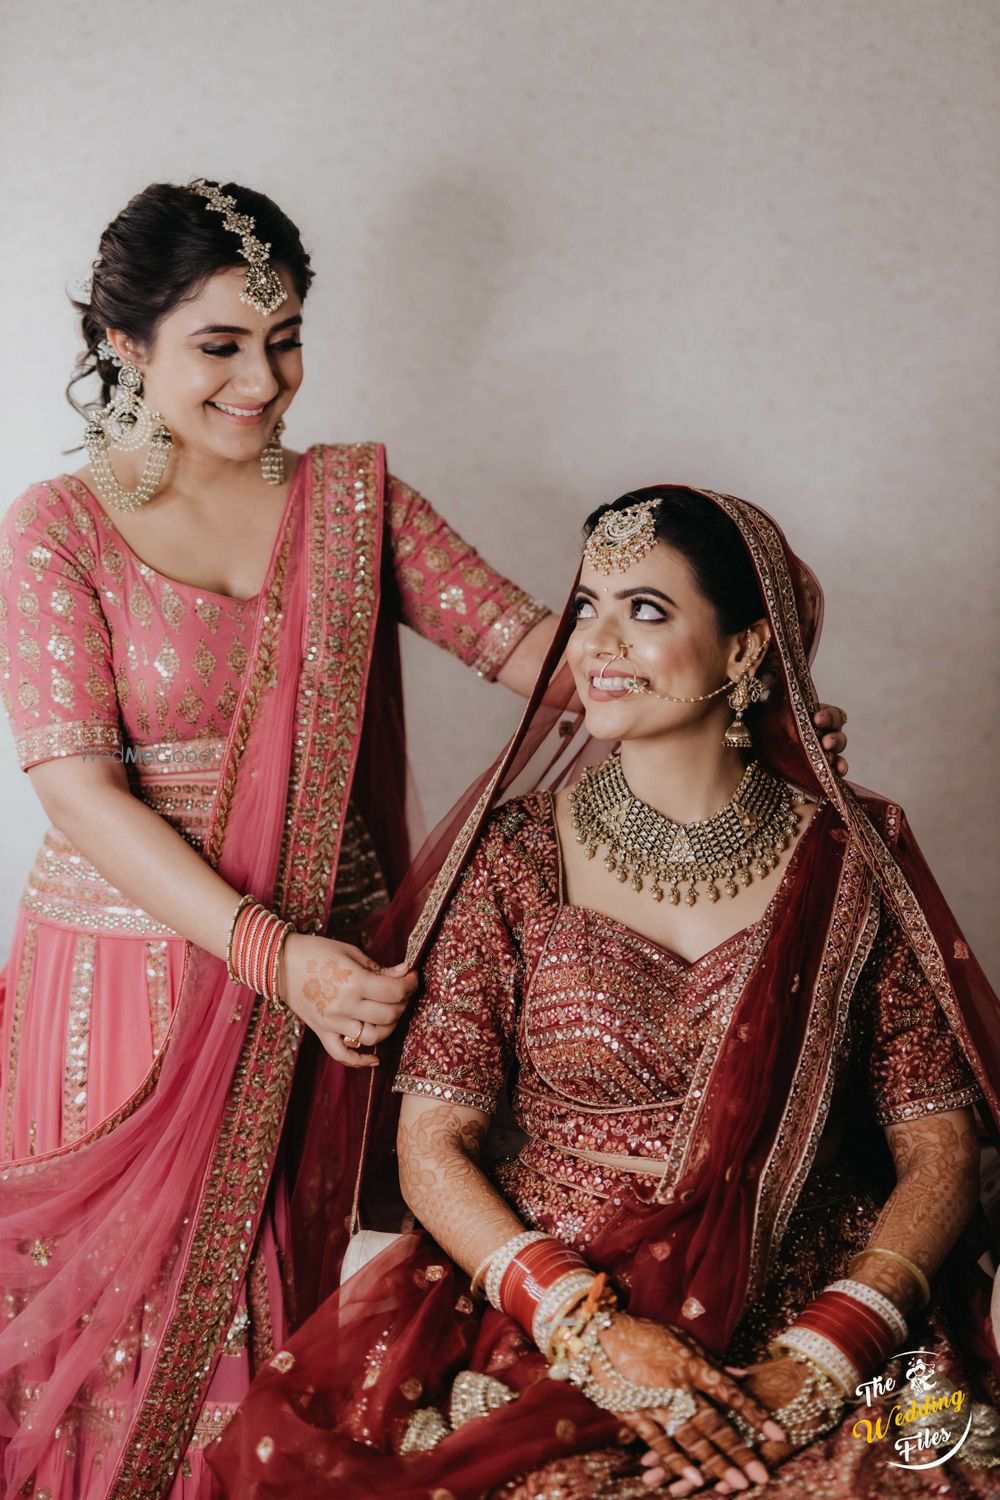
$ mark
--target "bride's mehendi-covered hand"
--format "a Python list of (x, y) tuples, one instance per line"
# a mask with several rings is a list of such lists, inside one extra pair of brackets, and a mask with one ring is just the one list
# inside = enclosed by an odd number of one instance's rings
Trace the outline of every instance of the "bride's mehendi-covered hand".
[[(743, 1368), (725, 1366), (726, 1372), (737, 1379), (742, 1388), (768, 1411), (773, 1413), (785, 1407), (801, 1391), (805, 1378), (805, 1368), (799, 1363), (783, 1356)], [(669, 1484), (669, 1493), (682, 1497), (692, 1495), (701, 1490), (706, 1493), (733, 1494), (746, 1485), (732, 1483), (734, 1475), (720, 1476), (714, 1485), (706, 1464), (704, 1480), (694, 1485), (688, 1476)], [(756, 1445), (756, 1456), (770, 1470), (789, 1457), (795, 1449), (786, 1440), (778, 1441), (774, 1435), (775, 1427), (756, 1422), (764, 1436)], [(654, 1487), (671, 1480), (671, 1472), (654, 1449), (642, 1459), (647, 1482)]]
[[(655, 1466), (647, 1469), (651, 1486), (666, 1479), (683, 1484), (686, 1494), (709, 1479), (727, 1478), (735, 1489), (767, 1481), (767, 1470), (725, 1413), (738, 1412), (748, 1421), (776, 1439), (781, 1431), (770, 1419), (768, 1409), (745, 1391), (736, 1380), (712, 1362), (694, 1342), (654, 1321), (619, 1314), (601, 1336), (601, 1344), (617, 1373), (637, 1385), (689, 1390), (698, 1401), (697, 1413), (668, 1436), (669, 1412), (651, 1409), (627, 1415), (622, 1419), (648, 1444), (655, 1456)], [(593, 1369), (597, 1384), (606, 1380), (598, 1361)]]

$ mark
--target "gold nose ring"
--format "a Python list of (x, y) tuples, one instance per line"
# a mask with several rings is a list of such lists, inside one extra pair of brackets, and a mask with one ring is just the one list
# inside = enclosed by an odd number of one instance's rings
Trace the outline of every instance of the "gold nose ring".
[(619, 649), (609, 660), (603, 664), (595, 680), (600, 690), (607, 691), (604, 685), (604, 675), (608, 667), (614, 664), (615, 661), (619, 659), (625, 660), (625, 654), (629, 648), (629, 643), (619, 641), (618, 645)]

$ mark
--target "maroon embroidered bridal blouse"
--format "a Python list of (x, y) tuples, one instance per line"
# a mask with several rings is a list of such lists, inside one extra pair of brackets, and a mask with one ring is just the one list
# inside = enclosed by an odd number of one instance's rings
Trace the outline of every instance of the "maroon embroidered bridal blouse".
[[(409, 1030), (394, 1089), (494, 1112), (509, 1079), (513, 1117), (528, 1139), (516, 1160), (499, 1164), (496, 1181), (523, 1219), (584, 1250), (603, 1209), (626, 1181), (638, 1188), (646, 1176), (614, 1158), (647, 1158), (671, 1168), (683, 1148), (685, 1118), (697, 1102), (723, 1036), (731, 996), (767, 941), (777, 906), (786, 899), (800, 863), (796, 849), (762, 918), (691, 964), (612, 918), (562, 901), (559, 850), (550, 795), (542, 793), (515, 800), (496, 813), (450, 905), (427, 964), (424, 989)], [(973, 1103), (979, 1093), (933, 993), (886, 912), (856, 993), (830, 1121), (834, 1134), (846, 1108), (872, 1107), (883, 1125)], [(818, 824), (815, 817), (802, 835), (800, 849)]]

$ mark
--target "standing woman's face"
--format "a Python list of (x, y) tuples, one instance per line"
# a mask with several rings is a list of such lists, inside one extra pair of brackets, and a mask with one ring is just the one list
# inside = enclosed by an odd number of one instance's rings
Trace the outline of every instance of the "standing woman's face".
[(244, 463), (258, 459), (282, 414), (288, 409), (303, 380), (301, 303), (283, 266), (276, 266), (289, 297), (272, 315), (262, 315), (240, 300), (245, 271), (237, 267), (215, 273), (194, 299), (184, 302), (159, 322), (152, 348), (137, 349), (120, 334), (111, 335), (120, 358), (133, 360), (143, 372), (143, 398), (162, 416), (179, 450)]

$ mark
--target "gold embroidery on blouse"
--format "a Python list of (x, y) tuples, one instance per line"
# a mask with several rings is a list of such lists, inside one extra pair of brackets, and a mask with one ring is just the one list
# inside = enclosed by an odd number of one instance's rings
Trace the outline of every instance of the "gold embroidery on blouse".
[(38, 622), (40, 611), (39, 601), (37, 596), (23, 577), (20, 581), (20, 588), (18, 594), (18, 610), (24, 618), (32, 622)]
[(169, 641), (165, 641), (154, 660), (154, 666), (169, 686), (181, 664), (181, 659), (175, 647)]
[(62, 585), (57, 585), (52, 589), (50, 600), (52, 612), (64, 619), (68, 623), (72, 623), (75, 611), (74, 598), (73, 594)]
[(29, 567), (35, 572), (36, 578), (40, 584), (43, 580), (43, 574), (52, 557), (52, 550), (37, 542), (28, 552), (26, 560)]
[(217, 658), (201, 637), (193, 658), (193, 668), (206, 688), (208, 687), (217, 664)]
[(186, 613), (186, 605), (182, 599), (166, 580), (160, 592), (160, 609), (164, 618), (172, 628), (179, 629)]
[(129, 611), (143, 628), (147, 628), (153, 615), (153, 602), (148, 589), (137, 583), (132, 589), (129, 596)]
[(19, 682), (18, 693), (18, 701), (20, 706), (27, 711), (37, 711), (40, 703), (40, 694), (35, 684), (22, 675)]
[(23, 535), (27, 528), (35, 522), (38, 513), (36, 500), (30, 493), (14, 513), (13, 518), (14, 527), (19, 535)]
[(59, 662), (66, 662), (71, 661), (74, 655), (74, 648), (72, 640), (62, 632), (56, 629), (52, 633), (47, 644), (47, 648), (50, 654)]
[(198, 618), (212, 634), (217, 632), (221, 611), (220, 607), (201, 598), (197, 598), (195, 605), (195, 612)]
[(75, 710), (75, 690), (71, 681), (60, 672), (57, 668), (53, 667), (52, 672), (50, 693), (54, 702), (71, 712)]
[(487, 632), (475, 642), (477, 648), (471, 664), (480, 676), (490, 679), (509, 657), (517, 643), (537, 624), (551, 613), (545, 606), (518, 591), (518, 597), (512, 606), (508, 607), (493, 623)]
[(198, 721), (202, 713), (204, 705), (203, 699), (198, 696), (192, 685), (188, 683), (182, 696), (175, 707), (175, 714), (193, 727)]
[(240, 642), (235, 642), (230, 648), (227, 654), (226, 660), (229, 667), (237, 676), (241, 676), (245, 669), (249, 658), (247, 648)]
[(19, 633), (17, 652), (19, 658), (30, 668), (37, 671), (41, 663), (41, 651), (38, 642), (23, 630)]

